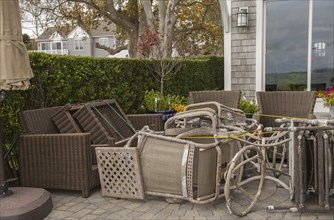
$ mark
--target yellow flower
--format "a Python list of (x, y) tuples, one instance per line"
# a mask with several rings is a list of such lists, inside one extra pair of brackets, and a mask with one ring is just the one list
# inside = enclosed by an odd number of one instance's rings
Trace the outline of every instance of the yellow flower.
[(171, 105), (173, 109), (174, 109), (178, 112), (180, 112), (184, 111), (185, 107), (185, 105), (173, 103)]

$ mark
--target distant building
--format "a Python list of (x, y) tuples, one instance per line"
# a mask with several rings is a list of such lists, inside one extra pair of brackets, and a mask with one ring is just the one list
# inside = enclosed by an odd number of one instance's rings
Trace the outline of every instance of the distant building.
[[(110, 54), (106, 51), (102, 49), (96, 48), (96, 42), (107, 47), (114, 48), (118, 45), (117, 44), (116, 37), (114, 32), (116, 28), (114, 24), (106, 26), (109, 30), (102, 29), (107, 25), (105, 23), (101, 23), (99, 27), (90, 31), (91, 37), (82, 28), (78, 26), (72, 28), (67, 36), (65, 36), (57, 31), (56, 27), (49, 27), (36, 39), (38, 52), (44, 52), (50, 54), (57, 54), (77, 56), (107, 57), (110, 57)], [(113, 57), (127, 57), (128, 52), (125, 50), (117, 54), (113, 55)]]

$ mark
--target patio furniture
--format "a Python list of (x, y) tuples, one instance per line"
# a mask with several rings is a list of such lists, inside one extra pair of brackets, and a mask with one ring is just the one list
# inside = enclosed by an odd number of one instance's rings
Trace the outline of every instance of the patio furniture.
[[(38, 109), (25, 111), (20, 114), (20, 121), (24, 131), (20, 138), (19, 145), (19, 165), (21, 186), (25, 186), (38, 187), (50, 189), (57, 189), (80, 190), (83, 197), (88, 197), (91, 189), (99, 185), (99, 179), (97, 166), (93, 164), (93, 159), (92, 148), (98, 146), (91, 144), (91, 135), (88, 133), (60, 133), (56, 126), (52, 120), (52, 116), (58, 112), (62, 111), (62, 107), (52, 107), (50, 108)], [(98, 145), (100, 146), (109, 146), (107, 145)]]
[(296, 118), (310, 119), (314, 119), (315, 117), (313, 113), (314, 108), (316, 99), (316, 92), (314, 91), (309, 92), (305, 91), (269, 91), (264, 92), (256, 92), (259, 109), (259, 114), (255, 115), (255, 116), (259, 123), (264, 125), (264, 127), (277, 127), (280, 125), (274, 121), (277, 118), (287, 118), (291, 117)]
[(206, 102), (214, 101), (226, 106), (233, 108), (238, 108), (241, 96), (241, 91), (233, 91), (215, 90), (211, 90), (209, 91), (193, 91), (189, 92), (189, 96), (191, 103), (195, 103)]
[[(21, 184), (25, 186), (30, 186), (54, 189), (63, 189), (82, 190), (83, 197), (89, 197), (89, 190), (98, 185), (99, 185), (99, 180), (96, 163), (95, 146), (123, 146), (131, 136), (135, 133), (135, 129), (123, 111), (115, 100), (103, 100), (73, 105), (68, 104), (64, 106), (25, 111), (20, 114), (20, 121), (25, 133), (20, 138), (20, 146), (19, 150), (20, 162)], [(138, 127), (146, 125), (156, 128), (161, 129), (162, 123), (162, 119), (161, 115), (131, 115), (130, 118), (133, 119)]]
[(126, 115), (131, 122), (134, 128), (138, 131), (142, 129), (146, 125), (150, 127), (150, 129), (154, 130), (155, 131), (163, 131), (164, 128), (162, 116), (161, 114), (129, 114), (127, 115)]
[[(280, 118), (286, 118), (309, 119), (314, 119), (315, 117), (313, 113), (314, 108), (316, 99), (316, 91), (309, 92), (305, 91), (270, 91), (268, 92), (257, 92), (257, 99), (259, 107), (259, 113), (255, 115), (255, 119), (256, 119), (265, 127), (278, 127), (281, 125), (275, 121), (275, 119)], [(286, 148), (288, 146), (279, 146), (270, 151), (268, 151), (268, 155), (266, 155), (272, 162), (272, 166), (276, 168), (276, 162), (281, 162), (277, 165), (281, 168), (286, 161), (286, 157), (289, 153), (291, 163), (291, 155)], [(290, 143), (291, 146), (290, 151), (294, 146)], [(275, 177), (279, 175), (279, 173), (275, 173)]]
[(245, 114), (242, 110), (235, 108), (234, 108), (227, 106), (215, 101), (206, 101), (208, 102), (203, 102), (192, 104), (186, 106), (184, 112), (187, 112), (195, 110), (200, 110), (205, 108), (210, 109), (214, 111), (218, 118), (217, 124), (218, 126), (225, 125), (238, 125), (245, 126), (246, 124), (246, 118)]
[[(279, 131), (290, 132), (290, 135), (293, 140), (294, 146), (291, 152), (293, 155), (292, 165), (293, 173), (291, 181), (294, 188), (292, 192), (295, 199), (296, 208), (300, 210), (310, 211), (329, 210), (331, 205), (330, 202), (330, 195), (334, 190), (333, 167), (334, 135), (333, 137), (334, 125), (334, 121), (327, 120), (321, 121), (316, 119), (312, 120), (302, 119), (280, 119), (276, 121), (290, 123), (289, 126), (283, 127), (267, 127), (264, 131)], [(312, 205), (305, 206), (305, 200), (312, 200)], [(306, 156), (305, 157), (306, 151), (310, 151), (311, 158)]]
[(161, 115), (157, 114), (134, 114), (130, 115), (131, 120), (135, 121), (136, 127), (135, 127), (119, 105), (116, 100), (111, 99), (109, 100), (103, 100), (88, 102), (82, 105), (72, 114), (74, 118), (82, 129), (84, 131), (92, 134), (92, 143), (107, 143), (108, 136), (114, 138), (115, 146), (124, 146), (127, 141), (131, 136), (135, 134), (136, 128), (140, 130), (143, 126), (148, 125), (152, 129), (162, 130), (161, 128), (163, 123)]
[[(159, 135), (144, 131), (140, 131), (130, 139), (124, 148), (108, 148), (102, 147), (96, 148), (96, 152), (101, 181), (101, 185), (102, 195), (119, 198), (141, 199), (145, 199), (145, 194), (177, 199), (182, 199), (199, 204), (207, 203), (218, 199), (224, 197), (224, 191), (228, 196), (226, 199), (232, 207), (229, 207), (232, 212), (241, 216), (247, 214), (255, 204), (261, 193), (264, 177), (264, 159), (261, 152), (257, 146), (248, 146), (242, 151), (245, 152), (253, 151), (257, 156), (243, 163), (242, 166), (234, 166), (229, 172), (228, 177), (224, 179), (223, 169), (221, 168), (224, 149), (231, 147), (230, 143), (236, 141), (226, 138), (218, 141), (211, 139), (210, 143), (198, 143), (181, 138), (182, 135), (178, 138)], [(260, 183), (254, 188), (255, 192), (243, 191), (251, 201), (247, 202), (243, 201), (239, 207), (241, 211), (234, 208), (235, 198), (232, 191), (236, 186), (236, 174), (243, 166), (250, 162), (255, 162), (251, 160), (255, 160), (259, 163), (258, 170), (261, 174)], [(130, 147), (137, 138), (139, 141), (135, 147)], [(234, 164), (242, 161), (238, 158), (234, 160)], [(202, 135), (211, 135), (204, 133), (202, 129)], [(242, 184), (249, 184), (245, 180)]]

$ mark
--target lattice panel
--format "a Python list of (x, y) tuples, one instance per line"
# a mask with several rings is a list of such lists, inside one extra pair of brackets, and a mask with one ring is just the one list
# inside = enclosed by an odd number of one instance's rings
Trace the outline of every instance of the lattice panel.
[(140, 166), (138, 153), (137, 148), (127, 148), (101, 147), (97, 147), (96, 150), (96, 155), (100, 178), (102, 194), (103, 196), (107, 196), (121, 198), (140, 199), (144, 199), (144, 193)]

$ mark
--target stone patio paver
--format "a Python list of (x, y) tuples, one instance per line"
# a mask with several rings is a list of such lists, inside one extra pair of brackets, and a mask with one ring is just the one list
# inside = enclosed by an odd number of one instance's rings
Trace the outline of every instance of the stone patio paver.
[(102, 197), (100, 189), (93, 190), (89, 198), (82, 198), (80, 192), (59, 190), (52, 190), (51, 192), (54, 206), (52, 211), (45, 220), (51, 220), (64, 219), (68, 220), (73, 219), (102, 219), (117, 219), (130, 220), (134, 219), (143, 220), (193, 220), (248, 219), (254, 219), (277, 220), (281, 219), (290, 220), (332, 220), (334, 215), (333, 207), (328, 211), (316, 213), (316, 212), (302, 212), (291, 213), (288, 209), (271, 211), (266, 210), (267, 205), (284, 206), (294, 206), (293, 202), (290, 201), (288, 191), (270, 184), (265, 184), (263, 192), (259, 200), (253, 208), (253, 212), (242, 218), (229, 213), (224, 198), (216, 201), (205, 204), (193, 204), (187, 201), (180, 203), (167, 203), (163, 197), (147, 196), (144, 201), (139, 200), (119, 199), (106, 197)]

